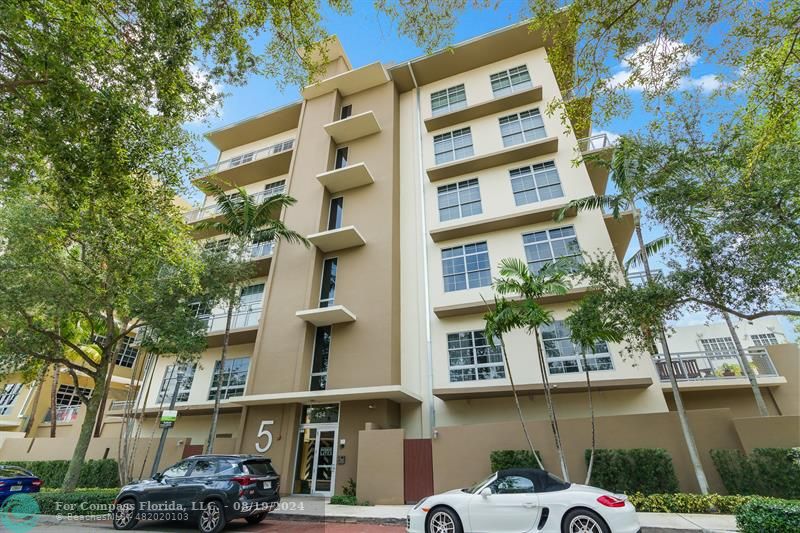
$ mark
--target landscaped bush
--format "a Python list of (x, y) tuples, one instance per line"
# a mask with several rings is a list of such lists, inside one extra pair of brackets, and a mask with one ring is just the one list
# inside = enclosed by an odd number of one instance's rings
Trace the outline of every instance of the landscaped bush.
[(800, 530), (800, 501), (792, 501), (760, 497), (751, 497), (749, 501), (740, 507), (736, 515), (737, 526), (742, 533), (794, 533)]
[(751, 500), (754, 496), (744, 496), (736, 495), (732, 496), (715, 494), (704, 495), (700, 494), (675, 493), (665, 494), (653, 494), (647, 495), (637, 492), (629, 495), (629, 500), (634, 506), (638, 512), (696, 513), (710, 513), (735, 514), (741, 506)]
[[(78, 483), (78, 487), (98, 487), (107, 488), (120, 487), (117, 461), (112, 459), (103, 459), (99, 460), (89, 460), (84, 463)], [(42, 479), (44, 486), (53, 488), (61, 486), (68, 470), (69, 460), (53, 460), (51, 461), (10, 461), (6, 463), (16, 465), (32, 472), (37, 476)]]
[(748, 494), (800, 500), (800, 448), (756, 448), (749, 456), (738, 450), (711, 450), (711, 455), (727, 491), (732, 494)]
[(337, 505), (364, 506), (369, 506), (371, 503), (364, 501), (358, 501), (356, 496), (348, 495), (333, 495), (330, 500), (330, 504)]
[[(490, 453), (490, 462), (492, 472), (513, 468), (539, 468), (536, 459), (529, 450), (495, 450)], [(537, 449), (536, 453), (541, 457), (540, 453)]]
[[(646, 494), (673, 493), (678, 492), (678, 483), (670, 455), (665, 449), (640, 449), (596, 449), (590, 484), (617, 493), (631, 493), (638, 492)], [(591, 450), (586, 450), (585, 458), (588, 465)]]
[(29, 494), (35, 499), (39, 506), (41, 514), (81, 516), (106, 514), (110, 512), (112, 502), (119, 491), (116, 489), (100, 488), (98, 489), (87, 489), (69, 493), (58, 491), (51, 491)]

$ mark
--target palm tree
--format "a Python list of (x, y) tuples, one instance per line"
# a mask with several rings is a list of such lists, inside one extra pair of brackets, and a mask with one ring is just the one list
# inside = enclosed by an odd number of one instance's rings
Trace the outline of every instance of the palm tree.
[[(518, 258), (506, 258), (500, 261), (499, 270), (500, 276), (494, 282), (494, 290), (501, 296), (497, 301), (495, 309), (486, 315), (486, 332), (489, 340), (497, 336), (501, 338), (503, 334), (515, 329), (523, 329), (534, 336), (545, 399), (563, 479), (569, 482), (569, 476), (563, 451), (555, 408), (553, 403), (540, 333), (540, 328), (553, 322), (552, 312), (541, 305), (538, 300), (547, 295), (564, 295), (568, 290), (567, 271), (563, 262), (549, 263), (535, 273), (530, 270), (526, 262)], [(505, 299), (509, 295), (513, 299)]]
[[(634, 258), (643, 265), (647, 283), (653, 283), (654, 278), (649, 263), (649, 257), (666, 244), (663, 237), (646, 244), (643, 236), (640, 213), (636, 208), (637, 201), (645, 201), (639, 178), (651, 172), (651, 161), (633, 140), (622, 136), (616, 145), (610, 168), (610, 179), (619, 193), (590, 196), (570, 201), (568, 205), (558, 211), (554, 217), (556, 221), (563, 220), (568, 210), (583, 211), (602, 208), (616, 219), (620, 219), (625, 211), (633, 210), (634, 228), (639, 248)], [(702, 494), (708, 494), (708, 483), (680, 393), (674, 371), (673, 362), (663, 325), (659, 329), (658, 336), (664, 356), (666, 369), (681, 427), (699, 487)]]
[(590, 294), (582, 299), (578, 307), (572, 310), (570, 316), (565, 319), (565, 325), (569, 328), (571, 340), (580, 350), (587, 386), (588, 401), (591, 425), (591, 446), (589, 462), (585, 482), (586, 486), (590, 483), (596, 447), (596, 427), (589, 367), (587, 359), (587, 350), (596, 353), (598, 344), (610, 342), (622, 342), (623, 336), (618, 328), (608, 320), (608, 316), (602, 313), (598, 304), (599, 294)]
[[(229, 193), (216, 183), (209, 183), (206, 188), (215, 196), (217, 208), (221, 216), (217, 219), (200, 222), (195, 226), (199, 230), (212, 230), (229, 236), (233, 261), (242, 263), (248, 260), (245, 251), (258, 238), (274, 242), (281, 241), (302, 244), (308, 247), (310, 243), (303, 236), (287, 227), (278, 217), (282, 209), (295, 204), (296, 200), (290, 196), (283, 194), (276, 194), (260, 201), (241, 187), (236, 188), (235, 192)], [(221, 398), (220, 389), (222, 383), (232, 321), (234, 310), (238, 302), (240, 285), (252, 276), (244, 269), (241, 278), (232, 283), (225, 301), (227, 305), (227, 316), (221, 355), (218, 365), (216, 380), (217, 385), (210, 429), (205, 453), (212, 453), (215, 439)]]

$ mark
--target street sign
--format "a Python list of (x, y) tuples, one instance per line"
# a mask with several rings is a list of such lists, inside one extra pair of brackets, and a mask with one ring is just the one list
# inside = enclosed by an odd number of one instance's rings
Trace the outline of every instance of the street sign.
[(177, 418), (177, 410), (163, 410), (161, 414), (159, 427), (163, 429), (172, 428), (174, 425)]

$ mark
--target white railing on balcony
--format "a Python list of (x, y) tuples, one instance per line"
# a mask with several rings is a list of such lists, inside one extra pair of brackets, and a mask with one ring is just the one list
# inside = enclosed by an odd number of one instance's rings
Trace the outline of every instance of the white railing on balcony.
[(603, 133), (602, 134), (598, 134), (578, 140), (580, 150), (585, 153), (597, 150), (600, 150), (611, 147), (613, 144), (610, 140), (607, 134)]
[(294, 139), (289, 139), (284, 141), (274, 144), (265, 148), (239, 155), (208, 166), (203, 169), (203, 174), (208, 174), (217, 173), (261, 159), (293, 149)]
[(252, 243), (243, 255), (243, 260), (256, 260), (271, 256), (273, 254), (275, 242), (273, 241), (264, 241), (260, 242)]
[[(231, 329), (237, 329), (257, 326), (261, 315), (262, 305), (255, 305), (241, 306), (233, 311)], [(227, 317), (227, 311), (206, 315), (202, 315), (197, 318), (206, 323), (207, 333), (216, 333), (225, 331)]]
[(110, 402), (109, 411), (122, 411), (133, 408), (135, 403), (134, 401), (118, 400), (114, 400)]
[[(200, 220), (216, 216), (221, 212), (218, 204), (214, 204), (192, 210), (184, 213), (184, 218), (187, 223), (193, 223)], [(284, 188), (274, 188), (272, 189), (258, 192), (250, 195), (250, 197), (254, 203), (259, 204), (265, 202), (268, 198), (284, 193)]]
[[(673, 370), (678, 381), (695, 381), (718, 380), (737, 378), (746, 378), (746, 374), (742, 370), (740, 356), (734, 352), (729, 353), (709, 352), (694, 352), (672, 353)], [(745, 351), (747, 362), (756, 377), (770, 377), (779, 376), (770, 358), (765, 349), (752, 348)], [(669, 380), (666, 362), (662, 353), (654, 356), (654, 362), (660, 379), (665, 382)]]
[[(634, 286), (645, 286), (647, 279), (645, 271), (638, 271), (636, 272), (629, 272), (626, 276), (630, 284)], [(659, 281), (663, 276), (662, 270), (651, 270), (652, 277), (655, 281)]]

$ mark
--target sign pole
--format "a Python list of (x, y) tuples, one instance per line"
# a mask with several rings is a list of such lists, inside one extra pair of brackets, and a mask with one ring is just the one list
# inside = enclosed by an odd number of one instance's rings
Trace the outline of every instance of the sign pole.
[[(154, 459), (151, 471), (151, 477), (155, 476), (158, 471), (159, 466), (169, 429), (174, 426), (177, 413), (175, 409), (179, 390), (183, 380), (183, 376), (179, 375), (176, 379), (174, 391), (170, 400), (169, 410), (162, 411), (160, 419), (160, 425), (162, 432), (157, 450)], [(177, 363), (173, 367), (173, 374), (177, 369)]]

